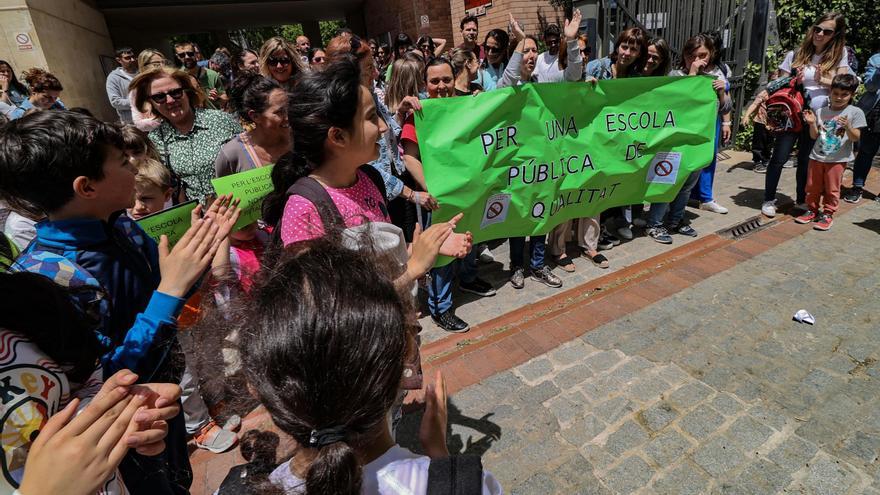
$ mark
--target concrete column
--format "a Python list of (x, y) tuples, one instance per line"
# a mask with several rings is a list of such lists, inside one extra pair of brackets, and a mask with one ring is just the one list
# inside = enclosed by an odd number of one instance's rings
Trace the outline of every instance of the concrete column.
[[(109, 104), (105, 90), (106, 77), (102, 63), (112, 70), (116, 65), (113, 45), (103, 15), (81, 0), (0, 0), (0, 50), (8, 58), (17, 74), (31, 67), (40, 67), (46, 69), (58, 77), (64, 87), (62, 99), (68, 107), (81, 106), (88, 108), (97, 116), (106, 120), (115, 120), (118, 116)], [(24, 38), (23, 33), (31, 40), (29, 44), (20, 43)]]
[[(309, 38), (312, 47), (317, 47), (323, 45), (322, 37), (321, 36), (320, 25), (318, 21), (307, 21), (301, 23), (303, 30), (304, 35)], [(295, 40), (288, 40), (291, 42), (295, 42)]]
[(364, 15), (363, 7), (361, 6), (352, 11), (346, 12), (345, 19), (347, 27), (351, 29), (354, 33), (362, 36), (366, 36), (367, 30)]

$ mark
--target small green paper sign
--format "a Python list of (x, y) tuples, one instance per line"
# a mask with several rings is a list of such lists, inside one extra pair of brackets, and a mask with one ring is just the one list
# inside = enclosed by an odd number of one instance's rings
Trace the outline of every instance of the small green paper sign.
[(263, 198), (273, 190), (271, 175), (273, 164), (267, 165), (233, 175), (212, 179), (212, 183), (218, 196), (226, 194), (232, 194), (233, 198), (240, 200), (241, 215), (233, 230), (238, 230), (257, 221), (261, 216), (261, 209)]
[(161, 235), (166, 235), (169, 242), (169, 249), (175, 245), (182, 237), (191, 225), (191, 214), (194, 208), (198, 205), (198, 201), (192, 200), (181, 204), (152, 214), (135, 221), (146, 233), (158, 243), (160, 242)]

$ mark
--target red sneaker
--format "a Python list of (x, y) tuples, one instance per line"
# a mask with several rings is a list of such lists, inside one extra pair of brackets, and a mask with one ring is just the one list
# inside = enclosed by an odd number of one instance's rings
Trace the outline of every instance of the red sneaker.
[(826, 231), (830, 229), (833, 223), (833, 219), (831, 215), (823, 213), (824, 214), (820, 215), (813, 227), (816, 230)]
[(806, 213), (802, 215), (795, 218), (795, 222), (799, 224), (806, 224), (815, 221), (818, 216), (816, 212), (811, 211), (807, 211)]

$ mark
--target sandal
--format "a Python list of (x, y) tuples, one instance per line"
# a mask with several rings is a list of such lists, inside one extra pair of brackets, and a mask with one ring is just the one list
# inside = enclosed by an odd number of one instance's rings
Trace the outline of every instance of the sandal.
[(564, 254), (555, 259), (555, 264), (564, 271), (569, 273), (574, 272), (576, 268), (572, 259)]
[(605, 269), (609, 268), (610, 264), (607, 258), (603, 254), (598, 253), (594, 256), (590, 256), (587, 252), (583, 252), (583, 256), (591, 260), (594, 264), (600, 268)]

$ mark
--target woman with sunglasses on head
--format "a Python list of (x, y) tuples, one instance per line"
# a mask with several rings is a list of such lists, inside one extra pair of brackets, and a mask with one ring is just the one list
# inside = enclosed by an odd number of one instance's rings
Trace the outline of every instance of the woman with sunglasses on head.
[(493, 29), (487, 33), (483, 44), (484, 52), (486, 56), (481, 65), (481, 69), (478, 76), (477, 83), (481, 85), (486, 92), (495, 89), (499, 80), (504, 72), (508, 59), (507, 55), (509, 43), (509, 36), (504, 30), (498, 29)]
[(31, 90), (30, 96), (21, 103), (11, 114), (10, 119), (16, 119), (21, 117), (31, 109), (44, 110), (63, 110), (66, 108), (59, 98), (63, 88), (60, 82), (55, 76), (48, 72), (38, 68), (32, 68), (24, 73), (24, 78)]
[(427, 35), (424, 35), (419, 37), (416, 42), (416, 46), (422, 53), (425, 59), (426, 60), (440, 55), (444, 52), (447, 42), (445, 39), (439, 38), (433, 38)]
[(167, 68), (160, 68), (141, 73), (132, 81), (131, 86), (137, 96), (134, 107), (143, 110), (148, 100), (155, 115), (161, 120), (161, 124), (151, 132), (150, 136), (166, 163), (187, 186), (186, 191), (188, 198), (204, 202), (207, 197), (215, 195), (211, 180), (214, 176), (214, 163), (222, 145), (241, 132), (241, 126), (228, 114), (221, 111), (203, 108), (205, 96), (191, 76), (182, 70)]
[[(132, 85), (130, 83), (129, 100), (131, 104), (133, 123), (140, 130), (148, 133), (160, 125), (161, 121), (152, 111), (152, 107), (148, 100), (144, 104), (143, 111), (136, 107), (135, 102), (137, 98)], [(154, 69), (158, 69), (164, 67), (167, 63), (163, 54), (157, 50), (153, 49), (144, 49), (138, 56), (138, 73), (142, 73)]]
[(260, 71), (263, 76), (272, 78), (286, 90), (290, 91), (297, 80), (306, 71), (301, 58), (294, 46), (281, 37), (273, 37), (266, 41), (260, 49), (259, 57)]
[[(823, 15), (808, 29), (800, 46), (796, 51), (789, 51), (779, 67), (779, 77), (786, 77), (796, 72), (802, 78), (804, 91), (810, 102), (811, 109), (815, 112), (827, 105), (832, 81), (835, 75), (850, 72), (845, 49), (846, 25), (845, 16), (834, 11)], [(764, 200), (761, 211), (765, 216), (772, 217), (776, 214), (776, 194), (784, 163), (787, 161), (796, 142), (798, 146), (796, 180), (796, 204), (799, 209), (805, 210), (806, 187), (809, 156), (815, 141), (811, 136), (807, 126), (803, 126), (802, 132), (785, 131), (777, 135), (771, 160), (767, 167), (765, 183)]]

